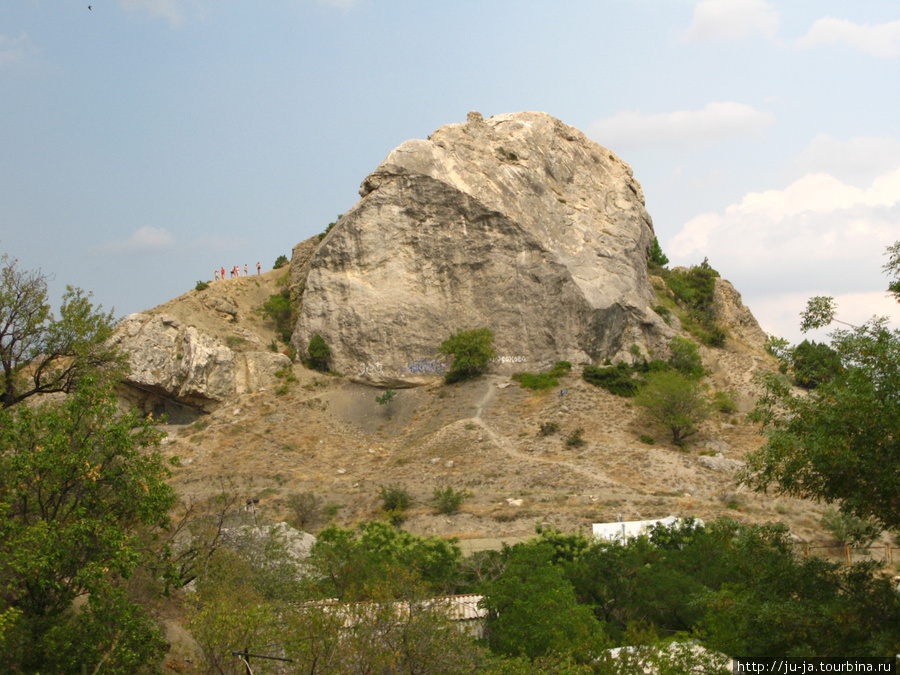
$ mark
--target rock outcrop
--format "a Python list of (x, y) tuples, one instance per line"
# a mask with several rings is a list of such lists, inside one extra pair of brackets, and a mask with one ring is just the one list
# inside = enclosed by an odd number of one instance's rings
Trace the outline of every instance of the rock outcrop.
[(749, 309), (742, 302), (741, 296), (731, 283), (722, 279), (716, 279), (713, 295), (717, 323), (735, 338), (744, 342), (755, 349), (764, 350), (767, 336)]
[(466, 123), (443, 126), (427, 140), (410, 140), (397, 147), (362, 183), (360, 201), (343, 216), (310, 257), (293, 345), (302, 354), (312, 336), (320, 333), (331, 348), (334, 369), (359, 380), (394, 387), (432, 381), (445, 366), (437, 354), (438, 345), (454, 332), (485, 327), (494, 331), (498, 371), (539, 370), (559, 360), (583, 363), (633, 358), (632, 351), (664, 353), (672, 331), (651, 308), (657, 303), (647, 275), (646, 255), (654, 234), (641, 189), (627, 164), (579, 131), (543, 113), (503, 114), (486, 120), (472, 112)]
[(127, 354), (130, 369), (119, 396), (148, 412), (165, 412), (173, 422), (188, 413), (180, 407), (201, 412), (211, 411), (233, 395), (259, 390), (276, 382), (275, 372), (292, 366), (288, 356), (264, 350), (262, 343), (251, 331), (238, 329), (234, 337), (235, 344), (248, 345), (255, 348), (238, 350), (231, 348), (218, 338), (170, 315), (131, 314), (122, 321), (112, 340)]

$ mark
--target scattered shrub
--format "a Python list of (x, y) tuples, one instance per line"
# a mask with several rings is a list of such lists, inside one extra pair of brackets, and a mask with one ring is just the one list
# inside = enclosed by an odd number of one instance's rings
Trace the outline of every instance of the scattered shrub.
[(382, 395), (375, 397), (375, 401), (380, 405), (386, 405), (390, 403), (396, 396), (397, 392), (391, 389), (386, 389)]
[(566, 376), (570, 374), (573, 367), (571, 362), (567, 361), (557, 361), (554, 366), (549, 373), (552, 377), (562, 377)]
[(307, 350), (308, 354), (308, 364), (310, 368), (323, 372), (328, 372), (331, 355), (330, 349), (323, 337), (317, 333), (311, 337)]
[(408, 509), (412, 502), (412, 498), (409, 492), (400, 486), (390, 485), (390, 486), (381, 486), (379, 494), (382, 501), (382, 508), (386, 511), (404, 511)]
[(664, 268), (669, 263), (669, 259), (663, 252), (657, 238), (655, 236), (648, 250), (648, 267), (652, 269), (657, 268)]
[(433, 495), (432, 503), (438, 512), (442, 514), (449, 515), (458, 512), (463, 502), (473, 495), (465, 490), (455, 490), (450, 486), (443, 488), (435, 488)]
[(640, 434), (639, 439), (643, 444), (651, 445), (655, 444), (655, 437), (645, 434)]
[(209, 283), (205, 281), (199, 280), (196, 282), (195, 289), (196, 291), (200, 291), (205, 290), (209, 288)]
[(299, 528), (304, 530), (309, 526), (313, 524), (318, 517), (321, 509), (321, 499), (312, 492), (307, 491), (290, 495), (286, 500), (288, 509), (291, 515), (292, 524)]
[(494, 333), (487, 328), (482, 328), (468, 331), (460, 331), (453, 335), (442, 343), (439, 348), (440, 353), (454, 357), (451, 365), (445, 374), (445, 382), (451, 383), (480, 376), (486, 371), (490, 360), (497, 356), (493, 346)]
[(669, 326), (671, 319), (671, 311), (667, 308), (661, 305), (653, 307), (653, 311), (659, 315), (664, 321)]
[(710, 266), (706, 258), (702, 263), (686, 270), (678, 269), (665, 274), (666, 284), (673, 293), (677, 302), (687, 310), (689, 318), (697, 325), (686, 327), (706, 345), (716, 347), (723, 346), (728, 333), (716, 323), (714, 300), (715, 279), (719, 277), (719, 273)]
[(737, 406), (732, 392), (726, 391), (717, 391), (713, 397), (713, 403), (717, 411), (727, 414), (731, 414), (737, 411)]
[(710, 266), (706, 257), (701, 264), (687, 269), (678, 269), (666, 276), (666, 283), (675, 295), (676, 300), (689, 309), (705, 316), (712, 314), (713, 294), (715, 286), (715, 279), (719, 277), (719, 273)]
[(860, 518), (854, 515), (845, 513), (835, 508), (828, 508), (823, 513), (820, 525), (827, 531), (842, 545), (865, 547), (872, 543), (881, 533), (882, 529), (876, 522)]
[(291, 305), (289, 290), (285, 287), (278, 293), (273, 295), (262, 305), (261, 312), (263, 316), (270, 318), (275, 322), (276, 330), (283, 342), (289, 343), (292, 335), (294, 324), (293, 310)]
[(633, 364), (631, 368), (634, 372), (644, 374), (663, 371), (672, 369), (673, 367), (669, 362), (658, 359), (654, 359), (650, 361), (644, 359)]
[(570, 447), (580, 447), (586, 444), (586, 442), (583, 438), (584, 429), (579, 427), (572, 432), (566, 439), (566, 445)]
[(582, 378), (589, 383), (607, 390), (616, 395), (624, 397), (632, 397), (638, 392), (639, 384), (632, 376), (630, 368), (623, 362), (614, 367), (598, 367), (590, 365), (584, 366)]
[(557, 433), (559, 429), (559, 424), (555, 422), (545, 422), (540, 424), (540, 435), (544, 436), (548, 436)]
[(329, 223), (324, 231), (318, 235), (320, 241), (326, 237), (327, 235), (333, 228), (336, 224), (337, 220), (339, 220), (340, 214), (335, 221)]
[(273, 264), (273, 269), (278, 269), (285, 266), (289, 264), (289, 259), (284, 255), (279, 255), (275, 261), (274, 266)]
[(545, 391), (555, 387), (559, 384), (558, 380), (549, 373), (537, 374), (526, 372), (520, 372), (512, 375), (512, 379), (520, 383), (523, 388), (529, 389), (535, 391)]
[(672, 338), (669, 344), (671, 355), (669, 359), (669, 364), (676, 370), (686, 376), (692, 378), (700, 378), (705, 372), (699, 352), (696, 346), (691, 340), (678, 336)]

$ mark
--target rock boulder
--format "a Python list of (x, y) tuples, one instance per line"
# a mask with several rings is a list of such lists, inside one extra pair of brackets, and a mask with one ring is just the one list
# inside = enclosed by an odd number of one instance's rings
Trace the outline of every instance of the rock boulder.
[(438, 345), (456, 331), (487, 327), (494, 331), (498, 372), (538, 371), (560, 360), (583, 363), (632, 358), (632, 350), (664, 352), (672, 331), (651, 309), (657, 303), (647, 275), (646, 255), (654, 234), (641, 189), (627, 163), (577, 130), (542, 112), (507, 114), (485, 119), (473, 112), (466, 123), (443, 126), (427, 140), (410, 140), (397, 147), (362, 183), (360, 201), (344, 214), (308, 260), (301, 308), (292, 344), (302, 354), (314, 334), (321, 334), (332, 350), (333, 368), (358, 380), (394, 387), (433, 381), (446, 366), (437, 353)]
[(243, 331), (239, 339), (260, 348), (236, 352), (216, 337), (170, 315), (131, 314), (122, 321), (113, 339), (127, 356), (130, 369), (122, 389), (122, 397), (150, 412), (161, 408), (171, 417), (179, 412), (168, 404), (174, 403), (198, 411), (211, 411), (232, 396), (273, 385), (277, 380), (274, 372), (292, 366), (288, 356), (264, 350), (259, 339), (248, 339), (249, 331)]

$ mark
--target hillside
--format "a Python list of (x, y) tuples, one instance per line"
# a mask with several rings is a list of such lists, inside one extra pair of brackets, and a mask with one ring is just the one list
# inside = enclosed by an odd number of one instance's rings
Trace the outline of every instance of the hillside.
[[(380, 517), (379, 488), (386, 485), (404, 486), (416, 500), (404, 527), (414, 532), (472, 539), (528, 536), (543, 522), (569, 532), (619, 517), (630, 520), (689, 515), (707, 519), (726, 515), (745, 522), (785, 521), (801, 538), (817, 537), (818, 507), (807, 502), (756, 495), (735, 487), (732, 474), (743, 456), (762, 441), (745, 416), (756, 396), (753, 373), (773, 365), (765, 352), (733, 338), (721, 349), (701, 347), (711, 390), (730, 391), (739, 404), (738, 413), (716, 413), (683, 450), (668, 442), (664, 431), (650, 426), (630, 401), (582, 381), (579, 367), (549, 394), (535, 395), (504, 375), (494, 373), (471, 382), (404, 389), (385, 407), (374, 400), (383, 390), (292, 364), (293, 382), (279, 380), (257, 391), (236, 395), (190, 424), (169, 425), (166, 453), (181, 459), (172, 483), (181, 494), (201, 499), (216, 494), (228, 480), (247, 498), (258, 497), (260, 513), (269, 519), (291, 519), (286, 500), (306, 491), (320, 498), (319, 515), (313, 530), (331, 520), (344, 524)], [(265, 275), (221, 282), (209, 291), (193, 291), (150, 312), (176, 316), (220, 335), (253, 333), (264, 346), (274, 339), (274, 326), (250, 310), (226, 320), (197, 299), (198, 294), (221, 292), (262, 304), (267, 292), (275, 292), (276, 271)], [(435, 488), (448, 486), (473, 494), (456, 516), (438, 515), (428, 503)], [(585, 446), (567, 447), (566, 438), (582, 427)], [(558, 433), (542, 436), (541, 423), (558, 423)], [(641, 434), (656, 437), (651, 446), (640, 441)]]

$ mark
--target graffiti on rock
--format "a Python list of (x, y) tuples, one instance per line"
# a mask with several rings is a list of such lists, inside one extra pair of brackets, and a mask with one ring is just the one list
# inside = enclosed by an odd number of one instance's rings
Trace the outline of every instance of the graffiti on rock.
[(403, 369), (405, 373), (414, 374), (444, 374), (446, 371), (446, 362), (441, 359), (417, 359), (406, 364)]
[(373, 363), (363, 363), (360, 368), (360, 372), (358, 373), (358, 377), (369, 376), (383, 376), (383, 365), (379, 362), (375, 362)]
[(492, 363), (506, 364), (513, 363), (525, 363), (527, 360), (525, 356), (501, 356), (490, 359)]

